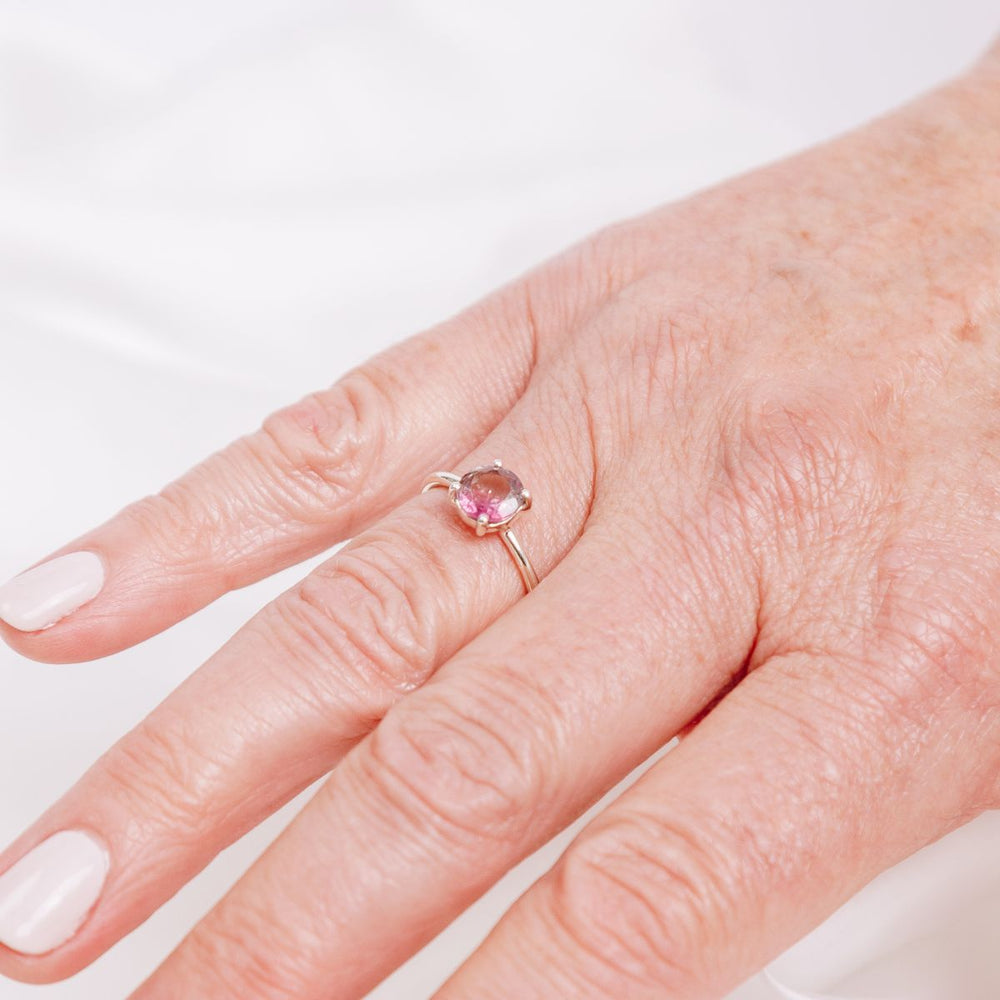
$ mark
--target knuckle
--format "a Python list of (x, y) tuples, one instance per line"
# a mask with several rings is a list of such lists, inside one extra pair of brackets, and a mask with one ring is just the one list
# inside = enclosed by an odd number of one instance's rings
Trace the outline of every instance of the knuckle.
[(206, 830), (214, 828), (211, 803), (217, 800), (210, 787), (213, 777), (221, 773), (221, 762), (207, 760), (197, 751), (195, 742), (185, 739), (182, 727), (152, 715), (142, 722), (97, 763), (96, 772), (100, 781), (111, 785), (117, 800), (123, 801), (131, 819), (126, 828), (143, 831), (143, 840), (150, 827), (167, 829), (169, 845), (181, 852), (204, 837)]
[(143, 557), (169, 571), (168, 577), (200, 572), (206, 562), (226, 566), (233, 556), (230, 522), (237, 499), (233, 497), (224, 503), (206, 502), (210, 494), (203, 491), (198, 468), (183, 478), (167, 485), (160, 492), (138, 499), (123, 510), (120, 517), (147, 542)]
[[(995, 613), (977, 595), (995, 592), (1000, 576), (993, 558), (978, 559), (968, 554), (982, 548), (983, 538), (966, 540), (960, 538), (962, 531), (952, 524), (951, 532), (942, 525), (938, 537), (949, 539), (941, 552), (942, 542), (898, 537), (882, 550), (879, 569), (885, 585), (875, 626), (907, 686), (902, 693), (908, 699), (915, 695), (921, 701), (965, 693), (977, 701), (995, 682), (990, 669), (996, 622)], [(917, 681), (917, 688), (910, 690), (910, 681)]]
[(848, 743), (879, 763), (884, 780), (908, 780), (915, 758), (942, 739), (953, 741), (955, 728), (982, 736), (981, 754), (953, 763), (947, 794), (936, 801), (943, 812), (961, 813), (969, 802), (989, 795), (990, 776), (1000, 759), (1000, 745), (990, 749), (990, 734), (997, 731), (996, 719), (1000, 717), (992, 638), (995, 632), (974, 595), (989, 591), (966, 580), (964, 587), (945, 566), (920, 570), (936, 577), (934, 583), (889, 583), (873, 626), (874, 638), (863, 656), (838, 662), (835, 686), (841, 706), (834, 720), (840, 732), (849, 734)]
[(372, 363), (348, 373), (329, 389), (311, 394), (294, 404), (276, 412), (265, 420), (258, 435), (246, 440), (259, 461), (269, 468), (268, 485), (283, 494), (277, 498), (293, 509), (308, 508), (318, 499), (320, 512), (347, 498), (365, 497), (371, 470), (378, 467), (387, 437), (387, 415), (392, 413), (393, 390), (391, 377)]
[[(371, 511), (382, 503), (372, 471), (381, 464), (394, 395), (391, 374), (371, 363), (347, 374), (330, 389), (314, 393), (268, 417), (260, 429), (207, 459), (175, 482), (125, 508), (121, 516), (152, 542), (150, 558), (158, 557), (174, 571), (188, 564), (197, 571), (208, 561), (224, 566), (242, 553), (233, 549), (246, 536), (268, 531), (281, 535), (293, 524), (324, 524), (346, 503)], [(260, 522), (271, 511), (271, 524)], [(246, 531), (232, 531), (234, 524)]]
[(878, 478), (875, 459), (858, 444), (865, 436), (851, 433), (851, 419), (835, 401), (801, 400), (797, 391), (770, 384), (751, 391), (736, 412), (736, 427), (724, 437), (731, 443), (726, 464), (741, 494), (763, 500), (776, 521), (787, 528), (812, 535), (840, 530), (857, 521), (858, 513), (872, 506), (872, 493)]
[[(661, 276), (654, 275), (640, 279), (616, 296), (605, 308), (596, 326), (603, 333), (602, 347), (609, 361), (608, 371), (616, 377), (605, 381), (605, 391), (613, 395), (622, 375), (628, 379), (634, 397), (627, 411), (641, 432), (640, 413), (672, 414), (693, 404), (704, 383), (704, 372), (713, 365), (713, 354), (717, 338), (714, 318), (697, 304), (689, 305), (674, 301)], [(622, 331), (627, 331), (630, 350), (623, 353), (621, 347)]]
[[(331, 388), (310, 395), (268, 417), (259, 430), (214, 455), (159, 492), (128, 506), (122, 514), (154, 542), (154, 548), (172, 568), (185, 560), (198, 568), (207, 558), (224, 565), (240, 532), (232, 532), (232, 525), (245, 525), (249, 533), (269, 530), (280, 534), (288, 530), (287, 523), (328, 523), (332, 512), (348, 502), (369, 509), (381, 503), (372, 471), (381, 464), (395, 392), (388, 369), (371, 363), (348, 373)], [(273, 523), (262, 528), (261, 515), (273, 510)]]
[(711, 983), (711, 970), (702, 966), (707, 946), (719, 934), (719, 922), (728, 910), (732, 894), (716, 860), (707, 855), (701, 838), (681, 823), (668, 823), (664, 819), (631, 814), (607, 820), (599, 831), (585, 836), (570, 848), (552, 875), (551, 914), (558, 931), (570, 939), (594, 977), (606, 976), (609, 982), (624, 981), (667, 990), (673, 995), (690, 995)]
[(418, 710), (390, 712), (370, 737), (367, 754), (362, 758), (366, 780), (396, 809), (430, 834), (430, 842), (445, 840), (449, 847), (480, 856), (484, 844), (508, 847), (523, 840), (545, 801), (551, 801), (543, 762), (538, 751), (538, 719), (526, 727), (524, 709), (514, 707), (497, 691), (443, 695)]
[(650, 272), (657, 262), (662, 260), (662, 241), (657, 228), (639, 219), (617, 221), (606, 225), (587, 237), (567, 254), (566, 259), (572, 268), (573, 282), (568, 286), (583, 289), (591, 288), (588, 301), (596, 302), (608, 300)]
[(921, 725), (951, 699), (958, 698), (971, 709), (992, 693), (995, 679), (989, 677), (983, 666), (993, 659), (985, 652), (984, 627), (970, 609), (956, 607), (949, 599), (925, 608), (915, 607), (904, 613), (914, 620), (886, 627), (880, 634), (884, 645), (888, 647), (890, 668), (867, 666), (863, 672), (865, 689), (880, 695), (888, 716), (914, 717)]
[[(289, 996), (293, 986), (303, 980), (303, 971), (294, 942), (284, 942), (284, 948), (273, 939), (277, 936), (272, 911), (251, 906), (245, 900), (238, 914), (232, 906), (207, 926), (189, 937), (184, 946), (184, 959), (195, 969), (198, 981), (206, 977), (217, 984), (219, 995), (251, 997), (255, 1000), (280, 1000)], [(260, 947), (261, 932), (266, 930), (269, 936), (268, 947)]]
[(326, 567), (313, 572), (274, 603), (265, 615), (266, 628), (302, 670), (296, 680), (307, 685), (322, 704), (343, 702), (346, 687), (367, 707), (367, 712), (378, 718), (402, 695), (422, 684), (438, 659), (438, 611), (431, 594), (414, 578), (412, 551), (402, 557), (405, 548), (387, 537), (372, 536), (359, 544), (341, 551)]
[[(700, 374), (712, 364), (712, 349), (714, 342), (714, 318), (700, 305), (684, 307), (678, 303), (666, 311), (658, 301), (649, 304), (644, 298), (650, 290), (636, 288), (631, 306), (638, 320), (639, 339), (642, 349), (638, 354), (643, 370), (648, 370), (647, 392), (650, 399), (664, 398), (673, 401), (679, 398), (691, 398), (693, 393), (701, 392)], [(654, 285), (652, 292), (655, 297), (663, 296), (663, 291)], [(646, 279), (646, 283), (660, 282), (658, 278)]]

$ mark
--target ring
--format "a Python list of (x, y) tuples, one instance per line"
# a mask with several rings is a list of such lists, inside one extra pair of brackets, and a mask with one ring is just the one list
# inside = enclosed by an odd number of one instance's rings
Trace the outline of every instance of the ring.
[(450, 472), (435, 472), (426, 479), (421, 493), (438, 487), (448, 489), (449, 497), (462, 520), (482, 536), (488, 533), (498, 533), (513, 558), (528, 593), (538, 584), (538, 578), (529, 559), (511, 528), (511, 522), (523, 511), (530, 509), (532, 501), (530, 493), (523, 486), (519, 478), (497, 459), (492, 465), (478, 467), (460, 476)]

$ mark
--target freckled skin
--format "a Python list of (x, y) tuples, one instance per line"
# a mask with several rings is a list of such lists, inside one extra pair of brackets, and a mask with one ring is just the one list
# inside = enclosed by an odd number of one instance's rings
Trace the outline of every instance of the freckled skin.
[[(263, 611), (0, 857), (2, 869), (51, 832), (72, 827), (95, 830), (109, 846), (113, 864), (102, 899), (78, 936), (46, 957), (0, 952), (0, 970), (31, 982), (58, 979), (84, 966), (153, 911), (218, 852), (309, 783), (333, 771), (288, 830), (134, 995), (137, 1000), (349, 1000), (363, 995), (527, 854), (575, 818), (640, 761), (680, 732), (681, 744), (591, 824), (438, 993), (437, 1000), (720, 998), (880, 871), (999, 800), (1000, 568), (1000, 58), (995, 53), (953, 83), (837, 141), (603, 231), (463, 313), (266, 420), (264, 427), (60, 551), (95, 550), (109, 567), (109, 583), (95, 600), (44, 634), (3, 633), (14, 648), (43, 661), (86, 660), (141, 641), (223, 594), (352, 536), (355, 540)], [(534, 499), (517, 528), (543, 580), (529, 598), (496, 538), (475, 539), (438, 495), (411, 496), (431, 469), (465, 471), (499, 457), (529, 485)]]

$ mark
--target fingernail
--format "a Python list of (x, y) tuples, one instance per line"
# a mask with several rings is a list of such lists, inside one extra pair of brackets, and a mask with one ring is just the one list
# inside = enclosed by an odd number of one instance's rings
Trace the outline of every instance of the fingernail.
[(36, 631), (53, 625), (94, 598), (102, 589), (104, 582), (104, 568), (101, 559), (93, 552), (79, 551), (55, 558), (23, 573), (0, 587), (0, 618), (15, 629), (26, 632)]
[(109, 857), (106, 848), (90, 835), (81, 831), (70, 830), (57, 833), (41, 843), (0, 876), (0, 943), (22, 954), (37, 955), (51, 951), (72, 938), (84, 921), (100, 895), (109, 867)]

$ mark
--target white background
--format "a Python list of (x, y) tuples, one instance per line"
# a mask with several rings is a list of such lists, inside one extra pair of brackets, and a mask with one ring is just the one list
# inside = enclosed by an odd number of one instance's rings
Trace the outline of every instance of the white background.
[[(10, 575), (259, 422), (266, 412), (324, 383), (381, 346), (437, 320), (597, 226), (680, 195), (844, 130), (963, 68), (1000, 28), (1000, 13), (990, 0), (756, 0), (636, 0), (553, 2), (222, 0), (0, 0), (0, 577)], [(294, 574), (240, 592), (137, 649), (89, 666), (41, 667), (0, 649), (0, 839), (10, 839)], [(110, 1000), (135, 986), (274, 835), (287, 813), (229, 851), (137, 933), (71, 983), (41, 989), (0, 982), (0, 1000), (40, 997)], [(518, 892), (556, 856), (553, 847), (529, 862), (377, 994), (382, 1000), (426, 997)], [(772, 997), (761, 983), (740, 998)]]

